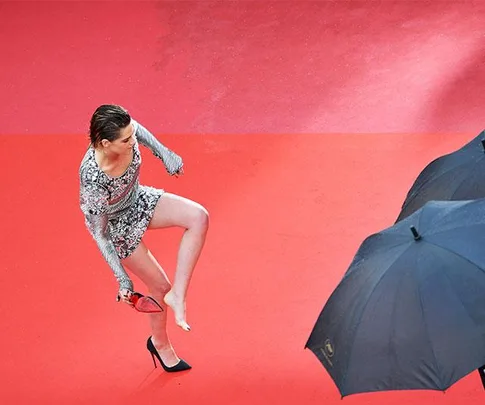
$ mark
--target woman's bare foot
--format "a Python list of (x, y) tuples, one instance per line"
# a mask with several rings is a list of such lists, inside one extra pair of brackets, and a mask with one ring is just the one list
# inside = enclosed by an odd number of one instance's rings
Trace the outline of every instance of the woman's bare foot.
[(175, 320), (176, 324), (186, 331), (190, 331), (190, 327), (187, 323), (185, 319), (185, 302), (181, 299), (171, 290), (166, 294), (164, 298), (164, 302), (172, 309), (175, 315)]

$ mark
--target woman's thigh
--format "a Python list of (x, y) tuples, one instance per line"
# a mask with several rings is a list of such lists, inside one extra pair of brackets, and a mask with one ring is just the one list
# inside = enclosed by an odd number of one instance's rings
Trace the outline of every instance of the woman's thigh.
[(208, 212), (202, 205), (189, 199), (170, 193), (164, 193), (159, 200), (155, 209), (154, 214), (149, 225), (149, 229), (164, 228), (176, 226), (188, 228), (199, 225), (205, 227), (208, 225)]
[(129, 271), (135, 275), (148, 287), (151, 292), (158, 293), (168, 292), (171, 286), (169, 279), (161, 266), (143, 242), (142, 241), (130, 256), (122, 260), (122, 264), (127, 267)]

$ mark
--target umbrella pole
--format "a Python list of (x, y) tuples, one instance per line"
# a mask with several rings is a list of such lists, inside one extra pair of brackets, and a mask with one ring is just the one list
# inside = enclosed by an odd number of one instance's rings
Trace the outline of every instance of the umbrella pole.
[(478, 372), (480, 376), (482, 383), (482, 384), (485, 390), (485, 365), (478, 368)]

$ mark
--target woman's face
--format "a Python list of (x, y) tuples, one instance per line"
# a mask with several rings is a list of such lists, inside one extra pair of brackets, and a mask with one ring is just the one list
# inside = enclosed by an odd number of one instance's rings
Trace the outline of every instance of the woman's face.
[(135, 142), (135, 131), (134, 127), (131, 122), (129, 125), (121, 129), (118, 138), (110, 142), (106, 139), (102, 141), (102, 145), (108, 153), (112, 153), (118, 155), (129, 154), (133, 147)]

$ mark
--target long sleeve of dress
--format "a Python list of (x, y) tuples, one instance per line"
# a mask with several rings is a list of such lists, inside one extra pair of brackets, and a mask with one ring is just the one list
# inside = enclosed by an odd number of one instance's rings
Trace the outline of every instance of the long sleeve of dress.
[(168, 173), (172, 175), (179, 173), (183, 166), (183, 161), (181, 157), (166, 147), (149, 131), (145, 127), (134, 120), (132, 120), (135, 127), (136, 136), (139, 142), (150, 149), (155, 156), (163, 162)]
[(119, 288), (125, 288), (133, 291), (133, 283), (123, 267), (117, 253), (113, 243), (110, 238), (108, 232), (108, 218), (106, 212), (108, 204), (108, 191), (97, 184), (90, 183), (81, 185), (81, 208), (85, 215), (85, 221), (88, 229), (95, 241), (104, 258), (112, 270), (119, 284)]

